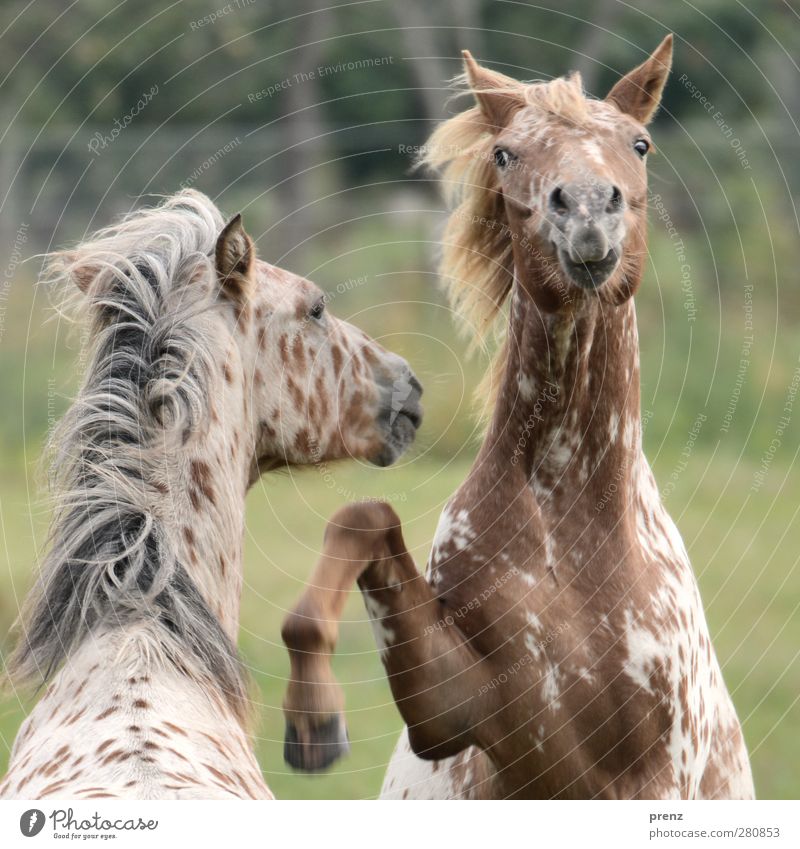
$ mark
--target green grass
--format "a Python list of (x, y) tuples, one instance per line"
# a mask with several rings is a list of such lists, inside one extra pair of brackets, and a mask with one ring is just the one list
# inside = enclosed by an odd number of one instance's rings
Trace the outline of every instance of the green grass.
[[(744, 329), (741, 292), (732, 286), (720, 303), (707, 285), (702, 258), (695, 262), (699, 316), (696, 324), (686, 322), (673, 249), (655, 230), (652, 246), (658, 277), (650, 271), (637, 298), (642, 340), (642, 407), (650, 412), (645, 438), (662, 488), (680, 466), (688, 430), (701, 412), (707, 417), (685, 469), (679, 472), (666, 504), (682, 530), (699, 578), (714, 641), (750, 747), (760, 797), (800, 797), (798, 720), (800, 621), (800, 573), (797, 568), (798, 504), (795, 464), (800, 435), (800, 415), (795, 414), (758, 495), (748, 494), (763, 454), (775, 434), (798, 358), (796, 330), (779, 333), (769, 295), (760, 295), (756, 311), (757, 341), (729, 433), (720, 433), (721, 419), (734, 389)], [(409, 358), (425, 386), (426, 420), (412, 459), (389, 471), (348, 464), (332, 468), (330, 477), (312, 470), (268, 476), (249, 496), (241, 645), (259, 689), (258, 755), (270, 786), (282, 798), (354, 798), (375, 796), (401, 724), (386, 683), (361, 603), (355, 593), (347, 606), (335, 667), (346, 692), (352, 753), (326, 776), (291, 775), (282, 760), (283, 719), (280, 708), (289, 663), (279, 638), (280, 623), (313, 566), (326, 519), (338, 505), (361, 496), (389, 497), (406, 524), (405, 535), (420, 565), (424, 564), (442, 503), (464, 477), (476, 444), (467, 401), (487, 358), (468, 361), (430, 276), (418, 271), (427, 266), (426, 245), (412, 249), (414, 237), (433, 238), (412, 228), (394, 234), (395, 244), (381, 231), (342, 234), (338, 261), (309, 261), (306, 271), (333, 291), (339, 281), (365, 276), (367, 283), (337, 295), (331, 307)], [(33, 564), (48, 521), (32, 476), (48, 426), (61, 414), (75, 386), (75, 346), (67, 347), (62, 326), (44, 323), (44, 293), (20, 278), (14, 281), (0, 326), (0, 603), (0, 648), (30, 582)], [(0, 701), (0, 771), (4, 771), (10, 745), (28, 706), (13, 697)], [(349, 247), (373, 245), (350, 255)]]
[[(337, 506), (358, 495), (390, 497), (404, 520), (407, 540), (419, 564), (424, 564), (440, 507), (466, 473), (467, 462), (444, 463), (421, 459), (387, 471), (352, 465), (336, 467), (326, 479), (313, 470), (264, 478), (249, 496), (241, 646), (258, 686), (260, 722), (257, 733), (258, 757), (271, 788), (281, 798), (359, 798), (376, 796), (401, 723), (390, 695), (359, 597), (354, 593), (347, 606), (334, 668), (345, 689), (352, 750), (349, 757), (324, 776), (304, 776), (291, 773), (282, 760), (283, 719), (280, 708), (289, 663), (279, 638), (280, 622), (312, 568), (326, 519)], [(793, 731), (800, 717), (797, 701), (800, 577), (794, 540), (800, 532), (797, 505), (782, 495), (785, 470), (773, 466), (757, 504), (746, 495), (757, 465), (696, 452), (667, 502), (683, 533), (700, 580), (712, 633), (752, 751), (758, 792), (761, 797), (797, 797), (800, 791), (796, 764), (800, 758), (800, 740)], [(36, 542), (44, 527), (44, 515), (29, 508), (26, 478), (5, 478), (0, 486), (2, 532), (0, 627), (5, 629), (29, 580)], [(13, 698), (0, 703), (0, 772), (4, 769), (9, 747), (26, 708)], [(668, 478), (676, 459), (664, 453), (655, 470), (662, 481)]]

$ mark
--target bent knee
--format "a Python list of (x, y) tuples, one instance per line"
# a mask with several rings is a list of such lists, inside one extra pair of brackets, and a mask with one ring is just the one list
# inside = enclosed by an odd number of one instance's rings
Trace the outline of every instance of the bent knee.
[(388, 503), (381, 501), (361, 501), (348, 504), (338, 509), (333, 515), (327, 524), (325, 533), (326, 539), (332, 534), (350, 537), (353, 533), (362, 534), (384, 534), (388, 531), (400, 525), (400, 520), (396, 512)]

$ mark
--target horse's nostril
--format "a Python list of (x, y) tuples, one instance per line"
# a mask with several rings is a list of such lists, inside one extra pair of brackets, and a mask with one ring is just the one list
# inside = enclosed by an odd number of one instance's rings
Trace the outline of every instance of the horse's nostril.
[(412, 373), (409, 377), (409, 382), (412, 388), (418, 392), (420, 396), (423, 394), (423, 389), (422, 385), (415, 375)]
[(549, 205), (551, 210), (559, 214), (566, 214), (569, 210), (567, 202), (561, 187), (556, 187), (551, 193), (549, 199)]
[(422, 422), (422, 414), (420, 409), (404, 409), (403, 413), (409, 420), (412, 424), (415, 430), (421, 426)]
[(612, 186), (612, 192), (607, 211), (611, 212), (616, 211), (622, 206), (622, 195), (620, 189), (616, 186)]

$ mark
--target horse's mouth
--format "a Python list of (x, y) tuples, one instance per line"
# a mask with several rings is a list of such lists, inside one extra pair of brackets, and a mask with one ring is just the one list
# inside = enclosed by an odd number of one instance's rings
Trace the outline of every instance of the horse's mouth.
[(385, 467), (393, 464), (403, 455), (414, 442), (416, 433), (422, 422), (422, 408), (418, 405), (413, 409), (405, 409), (398, 412), (394, 417), (389, 427), (383, 444), (378, 454), (370, 459), (373, 464), (381, 467)]
[(408, 369), (390, 384), (386, 383), (383, 387), (383, 408), (378, 419), (378, 424), (383, 437), (380, 449), (369, 461), (375, 465), (383, 467), (391, 465), (399, 459), (411, 445), (422, 422), (423, 411), (420, 401), (423, 391), (422, 385), (413, 373)]
[(604, 258), (594, 262), (577, 262), (571, 259), (568, 252), (562, 248), (558, 248), (558, 254), (559, 262), (566, 276), (574, 283), (584, 289), (590, 290), (597, 289), (609, 279), (616, 269), (619, 263), (619, 252), (612, 247)]

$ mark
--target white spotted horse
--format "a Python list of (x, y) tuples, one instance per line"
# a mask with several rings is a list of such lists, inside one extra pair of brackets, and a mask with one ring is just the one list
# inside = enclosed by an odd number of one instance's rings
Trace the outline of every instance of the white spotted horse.
[(323, 553), (306, 593), (283, 626), (293, 673), (284, 706), (289, 725), (329, 721), (339, 706), (328, 664), (344, 594), (357, 580), (369, 613), (393, 695), (406, 726), (386, 773), (382, 795), (391, 798), (746, 798), (755, 793), (741, 728), (712, 646), (695, 578), (677, 528), (665, 510), (642, 447), (637, 324), (633, 301), (646, 258), (647, 154), (653, 145), (646, 127), (657, 109), (671, 64), (672, 39), (668, 36), (647, 60), (617, 82), (603, 101), (586, 97), (578, 74), (528, 85), (478, 65), (467, 52), (465, 79), (477, 104), (440, 125), (426, 146), (423, 163), (440, 172), (453, 209), (444, 237), (442, 269), (452, 301), (473, 327), (485, 330), (503, 316), (507, 333), (490, 376), (491, 420), (473, 468), (441, 514), (426, 575), (420, 575), (404, 545), (398, 517), (387, 504), (349, 505), (334, 516), (327, 528)]
[(351, 457), (388, 465), (412, 443), (420, 418), (420, 386), (406, 362), (326, 311), (323, 293), (313, 283), (259, 260), (238, 215), (226, 225), (214, 203), (200, 193), (185, 190), (158, 206), (134, 212), (71, 251), (50, 255), (44, 276), (52, 285), (69, 282), (90, 322), (84, 385), (53, 434), (54, 514), (46, 556), (18, 623), (18, 645), (6, 666), (13, 686), (36, 685), (46, 688), (19, 730), (0, 792), (2, 798), (132, 798), (145, 799), (272, 798), (254, 755), (248, 682), (236, 648), (241, 590), (245, 494), (263, 470)]

